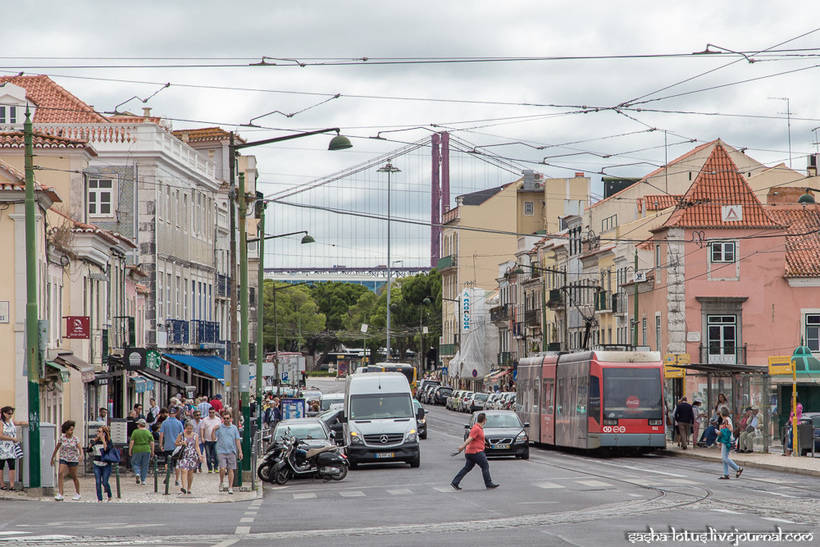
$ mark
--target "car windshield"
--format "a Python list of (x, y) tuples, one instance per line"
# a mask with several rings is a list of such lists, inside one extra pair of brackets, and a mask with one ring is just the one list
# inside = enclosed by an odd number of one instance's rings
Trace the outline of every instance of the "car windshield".
[(338, 397), (326, 397), (322, 398), (321, 403), (321, 410), (329, 410), (332, 403), (336, 403), (343, 402), (343, 396)]
[(487, 400), (488, 396), (487, 394), (476, 394), (475, 397), (476, 400), (480, 400), (482, 401)]
[(396, 393), (393, 394), (352, 395), (350, 398), (350, 419), (357, 420), (383, 419), (394, 418), (408, 418), (413, 417), (411, 398), (408, 393)]
[(604, 368), (603, 374), (604, 388), (604, 418), (656, 419), (662, 417), (661, 385), (660, 370), (656, 368), (613, 368)]
[(510, 413), (506, 413), (502, 414), (487, 414), (485, 428), (507, 428), (522, 427), (521, 423), (517, 415)]
[(812, 416), (811, 419), (814, 427), (819, 428), (820, 428), (820, 415), (815, 415), (817, 416)]
[[(328, 438), (324, 428), (319, 423), (313, 422), (308, 423), (279, 424), (276, 428), (274, 437), (276, 441), (280, 441), (287, 434), (294, 436), (299, 440), (308, 439), (318, 439), (327, 440)], [(288, 429), (290, 430), (288, 434)]]
[(318, 415), (318, 418), (325, 422), (326, 422), (336, 414), (338, 413), (338, 410), (333, 409), (335, 410), (330, 410), (323, 412), (322, 413)]

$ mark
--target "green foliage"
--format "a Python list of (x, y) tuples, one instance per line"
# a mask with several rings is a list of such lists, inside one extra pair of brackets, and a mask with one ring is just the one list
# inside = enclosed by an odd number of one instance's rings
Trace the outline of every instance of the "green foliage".
[(349, 311), (358, 301), (363, 294), (370, 292), (367, 288), (361, 285), (341, 282), (330, 282), (315, 284), (311, 289), (311, 294), (314, 300), (318, 305), (320, 311), (326, 315), (326, 328), (330, 331), (339, 331), (346, 328), (345, 324)]
[[(306, 285), (296, 285), (284, 283), (277, 283), (266, 279), (264, 287), (264, 316), (265, 330), (264, 341), (267, 352), (274, 349), (276, 333), (278, 332), (279, 350), (300, 350), (304, 344), (313, 340), (325, 330), (326, 316), (319, 311), (319, 307), (312, 297), (310, 288)], [(276, 314), (274, 319), (274, 306), (276, 309)]]

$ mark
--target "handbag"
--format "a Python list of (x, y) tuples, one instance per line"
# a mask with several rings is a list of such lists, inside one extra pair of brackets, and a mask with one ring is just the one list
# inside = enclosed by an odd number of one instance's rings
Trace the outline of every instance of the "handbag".
[(106, 463), (121, 463), (121, 457), (119, 449), (114, 447), (113, 443), (110, 443), (108, 450), (104, 451), (101, 457), (102, 461)]
[(24, 454), (23, 449), (21, 443), (16, 443), (14, 446), (14, 455), (15, 459), (22, 459)]

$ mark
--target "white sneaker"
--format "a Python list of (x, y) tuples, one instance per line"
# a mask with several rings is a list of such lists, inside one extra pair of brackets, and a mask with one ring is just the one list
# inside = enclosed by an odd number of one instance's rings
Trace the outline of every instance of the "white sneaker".
[(81, 495), (78, 493), (72, 497), (72, 500), (77, 501), (79, 501), (81, 499)]
[(58, 493), (54, 497), (55, 501), (63, 501), (64, 499), (63, 495), (62, 495)]
[(234, 493), (232, 489), (233, 488), (228, 488), (228, 494), (232, 494), (231, 495)]

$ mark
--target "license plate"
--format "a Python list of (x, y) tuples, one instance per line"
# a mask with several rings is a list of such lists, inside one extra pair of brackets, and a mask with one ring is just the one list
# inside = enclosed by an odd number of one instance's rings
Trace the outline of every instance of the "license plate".
[(511, 445), (507, 444), (497, 444), (493, 446), (496, 449), (509, 449)]
[(375, 455), (376, 459), (390, 459), (395, 457), (395, 453), (393, 452), (386, 452), (382, 453), (376, 453)]

